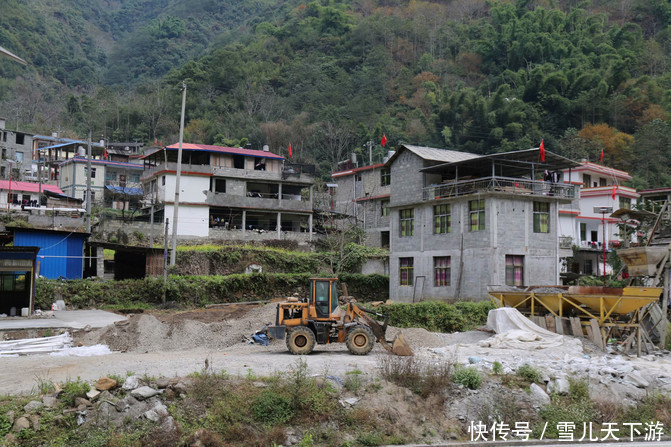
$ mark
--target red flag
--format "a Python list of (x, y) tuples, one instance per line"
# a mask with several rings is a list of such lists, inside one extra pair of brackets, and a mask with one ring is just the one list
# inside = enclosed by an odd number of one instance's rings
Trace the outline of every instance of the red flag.
[(107, 160), (108, 156), (106, 146), (104, 148), (104, 159)]
[(156, 138), (154, 142), (154, 146), (156, 149), (158, 141)]
[(616, 196), (616, 185), (613, 185), (612, 190), (612, 199), (615, 200)]
[(292, 150), (291, 143), (289, 143), (288, 148), (288, 152), (290, 159), (292, 156)]
[(381, 140), (381, 144), (384, 148), (387, 142), (387, 139), (385, 134), (383, 134), (383, 136)]
[(542, 140), (540, 144), (539, 151), (540, 149), (540, 156), (541, 162), (545, 162), (545, 150), (544, 141)]
[(600, 153), (600, 157), (599, 161), (601, 162), (603, 161), (604, 153), (603, 148), (602, 148)]

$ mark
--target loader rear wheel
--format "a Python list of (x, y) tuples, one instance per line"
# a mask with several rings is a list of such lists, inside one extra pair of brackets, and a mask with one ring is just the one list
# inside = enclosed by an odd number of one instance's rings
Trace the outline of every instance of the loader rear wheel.
[(346, 345), (351, 354), (356, 355), (366, 355), (372, 350), (376, 339), (371, 329), (366, 326), (358, 325), (348, 331), (346, 341)]
[(300, 326), (293, 329), (287, 334), (286, 343), (288, 350), (295, 355), (307, 355), (313, 351), (316, 341), (313, 331), (304, 326)]

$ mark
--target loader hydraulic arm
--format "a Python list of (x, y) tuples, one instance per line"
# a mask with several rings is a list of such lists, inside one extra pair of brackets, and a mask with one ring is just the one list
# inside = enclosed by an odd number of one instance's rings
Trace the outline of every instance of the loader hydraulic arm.
[[(386, 331), (389, 317), (374, 311), (360, 307), (350, 301), (347, 305), (351, 308), (351, 313), (355, 316), (355, 320), (360, 320), (371, 329), (378, 340), (380, 342), (384, 345), (386, 342)], [(372, 315), (385, 321), (382, 324), (369, 316), (368, 314)]]

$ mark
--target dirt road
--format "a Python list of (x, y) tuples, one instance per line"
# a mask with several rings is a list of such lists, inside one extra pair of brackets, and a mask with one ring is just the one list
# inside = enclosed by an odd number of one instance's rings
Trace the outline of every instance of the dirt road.
[[(163, 376), (169, 377), (186, 375), (203, 369), (207, 358), (211, 370), (217, 372), (223, 370), (233, 375), (247, 375), (250, 370), (257, 375), (271, 375), (276, 372), (290, 371), (300, 358), (289, 354), (279, 343), (275, 346), (264, 347), (257, 345), (241, 345), (224, 350), (214, 350), (201, 347), (184, 351), (169, 351), (142, 353), (135, 352), (117, 353), (102, 356), (80, 357), (59, 357), (47, 355), (37, 355), (17, 357), (8, 357), (0, 359), (0, 395), (9, 394), (25, 394), (37, 389), (37, 385), (40, 380), (49, 380), (59, 383), (79, 378), (89, 381), (94, 381), (103, 376), (113, 374), (124, 376), (129, 373), (156, 377)], [(359, 356), (351, 356), (343, 345), (340, 350), (316, 351), (308, 356), (302, 356), (312, 373), (319, 374), (327, 373), (342, 376), (349, 370), (356, 369), (366, 372), (373, 372), (377, 363), (377, 355)]]

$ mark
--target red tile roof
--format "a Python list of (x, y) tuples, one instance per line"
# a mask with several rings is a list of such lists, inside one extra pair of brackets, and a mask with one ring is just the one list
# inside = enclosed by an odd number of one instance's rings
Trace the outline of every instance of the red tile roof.
[[(11, 181), (11, 191), (19, 191), (37, 193), (39, 192), (39, 183), (16, 181)], [(64, 195), (63, 191), (55, 185), (42, 184), (42, 191), (50, 191), (59, 194)], [(10, 184), (9, 180), (0, 180), (0, 190), (10, 190)]]
[[(182, 149), (191, 150), (197, 150), (229, 154), (274, 159), (284, 159), (284, 157), (275, 154), (268, 151), (262, 151), (249, 149), (225, 147), (210, 145), (187, 143), (182, 143)], [(165, 148), (174, 150), (179, 148), (179, 144), (173, 144), (165, 147)]]

